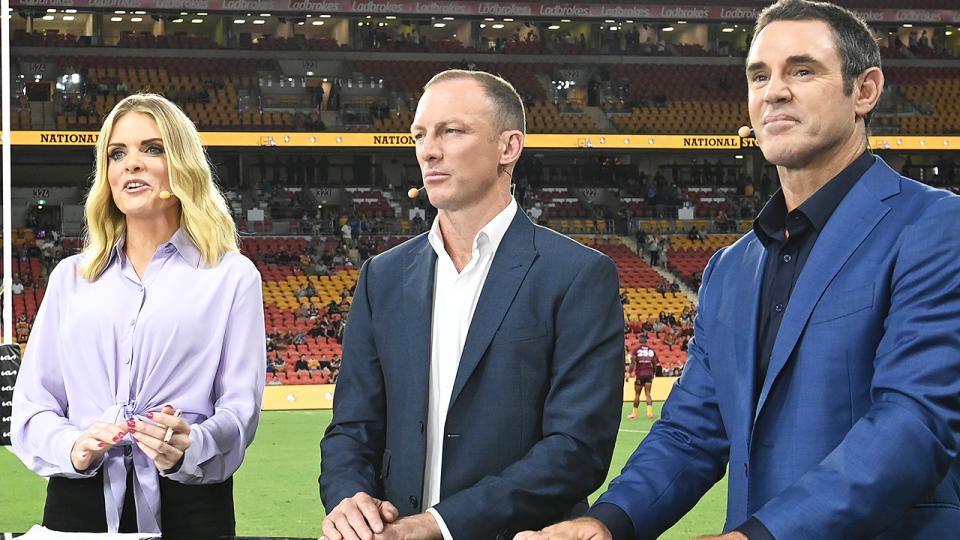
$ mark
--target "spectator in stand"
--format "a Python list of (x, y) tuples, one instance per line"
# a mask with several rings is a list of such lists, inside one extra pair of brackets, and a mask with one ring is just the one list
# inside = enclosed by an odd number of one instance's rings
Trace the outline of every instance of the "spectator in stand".
[(661, 294), (663, 298), (666, 298), (666, 294), (670, 288), (669, 282), (664, 278), (658, 283), (656, 291)]
[(24, 286), (21, 282), (18, 274), (14, 273), (12, 277), (11, 292), (14, 295), (18, 295), (23, 294)]
[(676, 344), (677, 338), (676, 328), (669, 327), (665, 329), (664, 334), (662, 339), (662, 343), (667, 346), (669, 350), (673, 351), (672, 347)]
[(647, 244), (647, 251), (649, 255), (650, 261), (651, 266), (657, 266), (659, 262), (660, 252), (660, 241), (656, 235), (649, 235), (649, 240)]
[(676, 298), (680, 296), (681, 292), (680, 286), (678, 282), (677, 281), (673, 281), (670, 285), (670, 291), (673, 295), (675, 299)]
[(302, 353), (295, 363), (295, 372), (307, 372), (310, 370), (309, 365), (306, 359), (306, 355)]
[(279, 379), (276, 373), (270, 373), (271, 376), (269, 380), (267, 381), (266, 385), (273, 386), (282, 385), (282, 383)]
[(315, 356), (311, 355), (308, 361), (308, 367), (311, 372), (315, 372), (319, 371), (320, 367), (319, 361)]

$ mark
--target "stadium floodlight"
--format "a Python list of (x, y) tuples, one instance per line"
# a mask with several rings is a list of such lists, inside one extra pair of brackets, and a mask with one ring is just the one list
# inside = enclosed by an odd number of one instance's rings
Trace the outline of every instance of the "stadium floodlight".
[[(116, 16), (117, 17), (112, 17), (109, 19), (113, 22), (122, 22), (123, 18), (122, 17)], [(176, 22), (178, 21), (173, 21)], [(182, 19), (181, 20), (182, 22)]]
[(126, 14), (126, 11), (122, 10), (117, 10), (113, 13), (121, 15)]
[(64, 21), (71, 21), (75, 20), (75, 16), (71, 15), (64, 15), (63, 18)]
[(438, 28), (442, 28), (446, 26), (446, 24), (441, 22), (437, 22), (433, 24), (433, 27)]
[(245, 24), (247, 20), (243, 19), (234, 19), (233, 23), (236, 24)]
[(504, 22), (514, 22), (514, 19), (512, 18), (503, 18)]
[(557, 30), (561, 27), (558, 25), (551, 25), (547, 28), (550, 30)]
[(667, 26), (662, 29), (662, 31), (667, 32), (675, 31), (673, 26)]
[(324, 24), (324, 21), (320, 20), (313, 20), (311, 23), (311, 25), (319, 26)]
[(173, 23), (182, 23), (183, 21), (183, 19), (181, 18), (176, 18), (171, 21)]
[(722, 28), (721, 32), (726, 33), (732, 33), (734, 30), (734, 28), (730, 27), (724, 27), (726, 28)]
[(387, 15), (385, 18), (385, 19), (390, 20), (396, 20), (397, 17), (393, 15)]
[(450, 21), (456, 20), (455, 19), (454, 17), (446, 16), (448, 17), (443, 17), (443, 20)]
[(266, 23), (266, 21), (262, 19), (257, 19), (253, 21), (253, 24), (258, 25), (262, 25)]
[(42, 20), (48, 21), (52, 21), (55, 20), (55, 16), (51, 15), (46, 15), (42, 17)]
[(202, 23), (205, 21), (202, 19), (192, 19), (191, 22), (193, 24), (197, 24)]
[(58, 11), (54, 8), (49, 8), (45, 11), (48, 13), (55, 13)]
[[(143, 18), (141, 17), (133, 17), (132, 19), (131, 17), (131, 22), (138, 23), (143, 21)], [(66, 20), (66, 17), (63, 18)]]
[(74, 14), (78, 12), (77, 11), (76, 9), (65, 9), (64, 12), (66, 13), (70, 13)]
[(504, 25), (500, 23), (499, 23), (492, 25), (492, 28), (495, 29), (500, 29), (504, 28)]

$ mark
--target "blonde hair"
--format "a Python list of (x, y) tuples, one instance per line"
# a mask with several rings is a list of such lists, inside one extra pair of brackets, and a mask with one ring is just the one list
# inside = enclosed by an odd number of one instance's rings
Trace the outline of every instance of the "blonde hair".
[(107, 176), (109, 160), (107, 149), (114, 125), (125, 114), (132, 112), (148, 115), (156, 122), (164, 144), (164, 151), (167, 161), (170, 189), (180, 202), (180, 226), (199, 250), (205, 263), (213, 267), (226, 252), (239, 251), (236, 228), (224, 197), (215, 183), (208, 160), (194, 124), (175, 104), (157, 94), (142, 93), (129, 96), (118, 103), (105, 119), (96, 143), (96, 159), (94, 182), (87, 196), (85, 206), (86, 230), (83, 251), (87, 258), (80, 274), (89, 281), (95, 281), (104, 270), (110, 258), (111, 250), (126, 230), (126, 218), (114, 202)]

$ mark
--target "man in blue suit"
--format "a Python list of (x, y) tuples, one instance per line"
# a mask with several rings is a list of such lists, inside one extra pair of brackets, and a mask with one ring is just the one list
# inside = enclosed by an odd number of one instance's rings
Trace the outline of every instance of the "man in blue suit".
[(750, 233), (712, 258), (704, 272), (698, 315), (686, 369), (669, 396), (659, 421), (585, 518), (518, 535), (521, 540), (553, 538), (654, 538), (676, 522), (728, 470), (728, 505), (724, 539), (931, 539), (956, 538), (960, 529), (960, 464), (958, 460), (960, 413), (960, 197), (903, 178), (867, 150), (867, 120), (884, 87), (878, 48), (866, 25), (849, 12), (830, 4), (783, 0), (761, 12), (747, 62), (750, 118), (764, 156), (777, 166), (782, 188), (759, 214)]
[(510, 194), (511, 175), (524, 143), (524, 113), (520, 97), (508, 82), (487, 73), (452, 70), (437, 75), (426, 85), (411, 128), (427, 194), (439, 213), (430, 231), (369, 260), (361, 271), (345, 332), (344, 357), (334, 403), (334, 416), (321, 443), (320, 493), (328, 513), (322, 529), (330, 540), (378, 537), (389, 538), (509, 538), (521, 528), (540, 527), (586, 510), (585, 497), (603, 483), (610, 461), (622, 411), (623, 321), (616, 267), (608, 257), (531, 222)]

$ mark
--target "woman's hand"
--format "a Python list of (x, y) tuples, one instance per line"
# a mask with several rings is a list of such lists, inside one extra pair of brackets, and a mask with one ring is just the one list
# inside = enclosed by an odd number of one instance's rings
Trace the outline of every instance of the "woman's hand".
[[(171, 469), (179, 463), (190, 444), (189, 434), (191, 430), (190, 425), (178, 416), (174, 416), (174, 408), (170, 405), (165, 405), (161, 412), (157, 413), (148, 412), (145, 416), (157, 424), (140, 421), (129, 420), (127, 424), (139, 448), (150, 458), (154, 461), (158, 470), (165, 471)], [(172, 427), (172, 434), (168, 441), (165, 441), (166, 433)]]
[(71, 452), (71, 460), (74, 467), (79, 473), (90, 468), (95, 461), (116, 445), (116, 443), (126, 435), (128, 428), (123, 425), (101, 422), (96, 422), (79, 436)]

